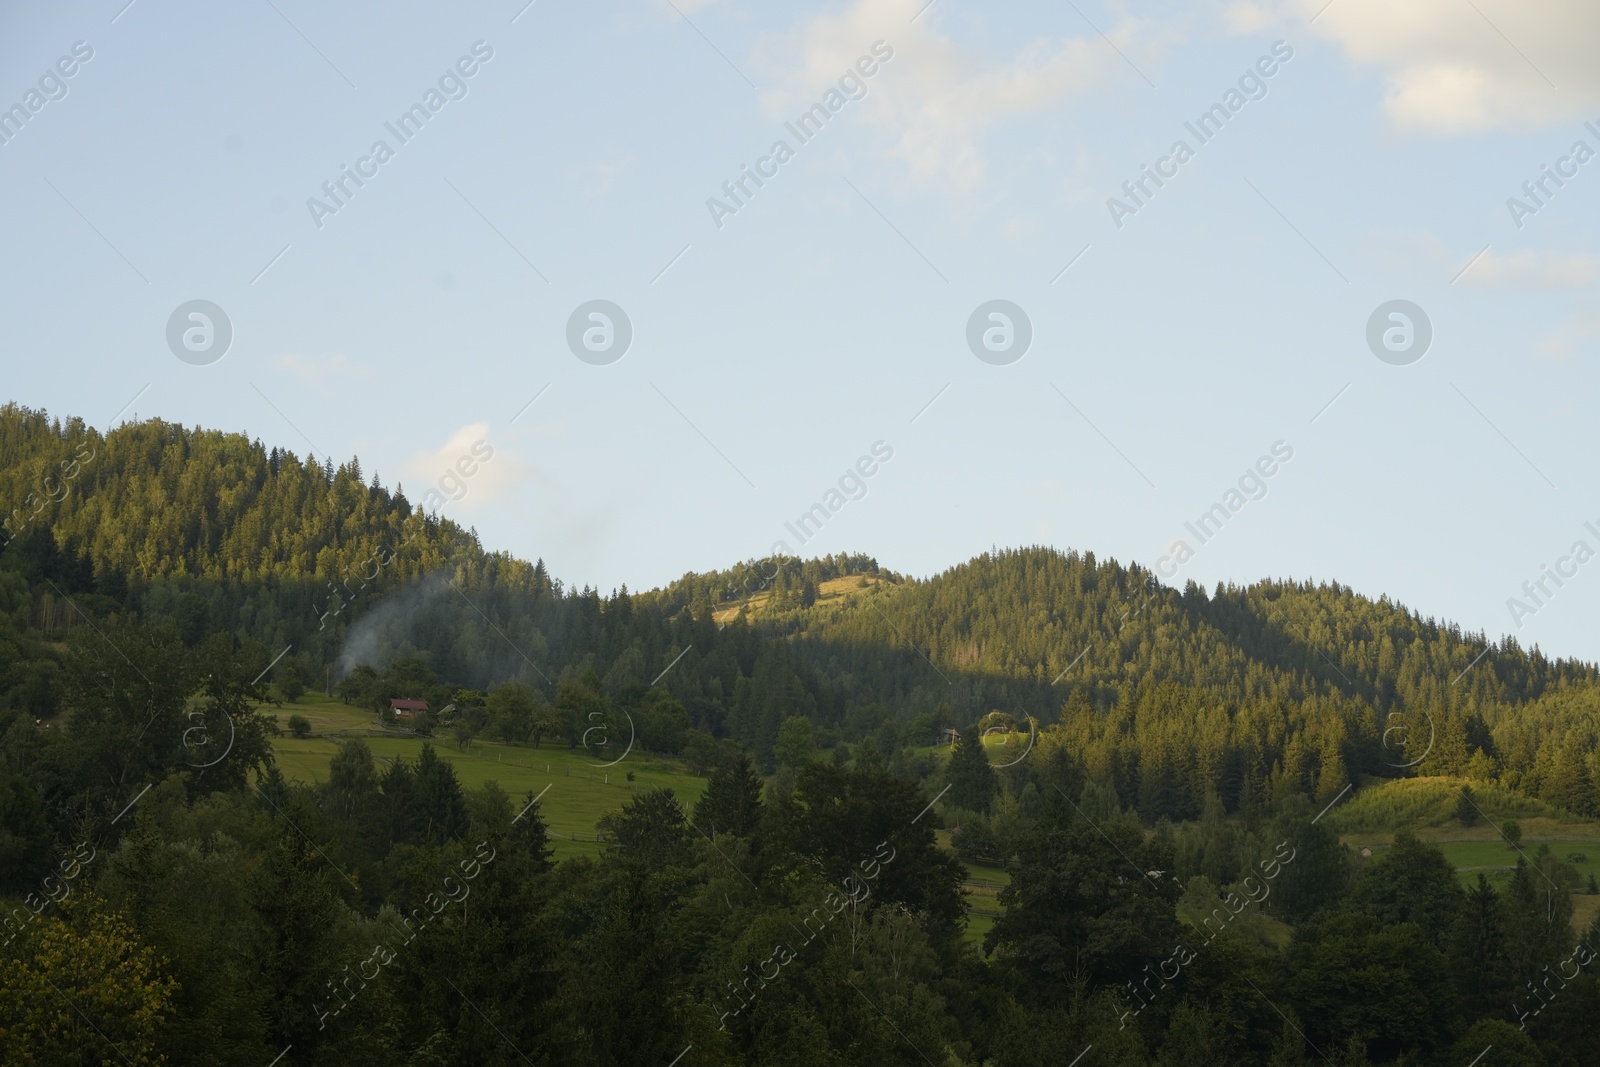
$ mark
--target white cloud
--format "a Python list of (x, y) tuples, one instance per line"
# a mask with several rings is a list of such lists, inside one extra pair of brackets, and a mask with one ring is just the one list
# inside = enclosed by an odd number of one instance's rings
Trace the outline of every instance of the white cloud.
[(502, 498), (534, 474), (533, 468), (508, 451), (496, 447), (487, 440), (489, 425), (486, 421), (464, 425), (438, 450), (413, 456), (405, 462), (406, 478), (413, 483), (408, 495), (413, 502), (431, 511), (447, 505), (455, 505), (469, 510)]
[(1527, 250), (1502, 255), (1492, 249), (1479, 253), (1452, 252), (1438, 237), (1424, 231), (1376, 231), (1366, 236), (1362, 244), (1369, 253), (1392, 268), (1403, 270), (1429, 269), (1465, 286), (1561, 291), (1589, 286), (1600, 280), (1600, 258), (1585, 253)]
[(1475, 285), (1556, 290), (1577, 288), (1593, 284), (1600, 276), (1600, 261), (1593, 256), (1579, 253), (1560, 253), (1525, 250), (1501, 257), (1492, 251), (1486, 253), (1472, 265), (1462, 277), (1462, 281)]
[[(1112, 79), (1136, 79), (1125, 60), (1086, 25), (1083, 36), (1033, 40), (1005, 59), (987, 56), (937, 32), (937, 8), (912, 22), (927, 0), (857, 0), (841, 13), (816, 16), (783, 35), (764, 35), (751, 66), (766, 84), (778, 86), (762, 93), (763, 108), (775, 122), (791, 119), (815, 103), (879, 39), (894, 53), (867, 82), (868, 96), (842, 111), (893, 131), (889, 152), (905, 164), (913, 178), (925, 184), (949, 183), (966, 192), (981, 187), (989, 170), (979, 139), (986, 128), (1042, 110)], [(1115, 47), (1144, 69), (1154, 65), (1177, 34), (1171, 23), (1125, 17), (1114, 26), (1102, 26)]]
[(1600, 348), (1600, 308), (1589, 307), (1580, 311), (1560, 324), (1537, 342), (1536, 351), (1541, 357), (1559, 364), (1567, 362), (1581, 351), (1593, 353), (1596, 348)]
[(305, 386), (320, 390), (329, 378), (366, 379), (372, 376), (371, 368), (351, 364), (342, 354), (318, 359), (298, 353), (288, 353), (275, 360), (277, 366), (294, 374)]
[(1287, 36), (1315, 34), (1338, 44), (1352, 64), (1381, 68), (1387, 80), (1386, 111), (1397, 126), (1454, 133), (1570, 122), (1600, 103), (1600, 66), (1593, 57), (1600, 40), (1600, 5), (1591, 0), (1549, 0), (1535, 5), (1520, 0), (1307, 0), (1254, 0), (1227, 4), (1223, 17), (1233, 31), (1255, 33), (1275, 26)]

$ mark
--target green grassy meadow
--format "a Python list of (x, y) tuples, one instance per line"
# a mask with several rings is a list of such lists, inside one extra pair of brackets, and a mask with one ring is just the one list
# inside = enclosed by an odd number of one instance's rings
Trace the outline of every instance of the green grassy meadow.
[[(340, 740), (361, 737), (379, 759), (417, 758), (425, 742), (452, 764), (465, 789), (478, 789), (493, 780), (520, 806), (527, 794), (543, 792), (541, 807), (557, 858), (599, 854), (595, 823), (636, 792), (659, 786), (670, 788), (688, 811), (706, 789), (706, 779), (690, 774), (681, 760), (635, 751), (612, 767), (599, 767), (589, 754), (557, 742), (539, 748), (476, 740), (463, 751), (446, 735), (427, 740), (383, 727), (375, 714), (318, 693), (307, 693), (295, 705), (262, 705), (262, 712), (276, 717), (285, 734), (272, 742), (277, 764), (287, 779), (309, 783), (324, 781)], [(1353, 849), (1371, 848), (1376, 855), (1391, 845), (1394, 831), (1377, 831), (1370, 812), (1387, 809), (1421, 838), (1441, 848), (1465, 886), (1474, 884), (1480, 872), (1498, 886), (1508, 880), (1519, 856), (1496, 829), (1501, 816), (1518, 816), (1523, 829), (1521, 851), (1530, 857), (1545, 843), (1558, 858), (1571, 862), (1585, 882), (1592, 873), (1600, 880), (1600, 823), (1516, 810), (1499, 810), (1492, 793), (1485, 801), (1486, 813), (1497, 823), (1463, 827), (1446, 816), (1445, 792), (1457, 785), (1444, 780), (1410, 779), (1363, 790), (1348, 819), (1357, 828), (1340, 835)], [(979, 944), (1001, 912), (997, 896), (1011, 875), (1004, 869), (969, 863), (965, 891), (971, 908), (966, 937)], [(1600, 896), (1573, 894), (1575, 928), (1582, 930), (1600, 911)], [(287, 735), (289, 715), (298, 713), (312, 723), (313, 736), (301, 739)], [(1004, 736), (984, 738), (996, 762), (1010, 755)], [(948, 756), (949, 745), (919, 747), (916, 752)], [(949, 848), (949, 832), (940, 830), (939, 842)]]
[[(612, 767), (597, 767), (591, 755), (558, 742), (538, 747), (476, 740), (462, 751), (448, 735), (425, 739), (382, 728), (375, 713), (346, 706), (336, 698), (307, 693), (296, 705), (262, 706), (263, 713), (276, 716), (285, 734), (272, 742), (277, 765), (288, 780), (310, 783), (326, 781), (329, 762), (341, 741), (360, 737), (379, 759), (418, 758), (424, 743), (431, 743), (439, 756), (452, 764), (464, 789), (479, 789), (491, 780), (511, 795), (518, 808), (528, 793), (543, 794), (539, 808), (551, 832), (551, 841), (556, 857), (598, 853), (602, 848), (595, 840), (597, 819), (620, 808), (631, 794), (658, 786), (669, 787), (688, 811), (704, 792), (707, 780), (690, 774), (679, 760), (634, 751)], [(301, 739), (287, 735), (289, 715), (298, 713), (312, 723), (313, 736)]]
[[(1571, 816), (1535, 800), (1482, 783), (1472, 783), (1480, 815), (1473, 826), (1463, 826), (1453, 815), (1456, 795), (1464, 780), (1439, 777), (1420, 777), (1367, 786), (1328, 816), (1343, 841), (1358, 851), (1369, 847), (1375, 857), (1391, 845), (1396, 829), (1409, 829), (1424, 841), (1439, 848), (1453, 865), (1462, 886), (1474, 886), (1480, 873), (1498, 888), (1505, 888), (1520, 855), (1531, 861), (1541, 845), (1548, 845), (1553, 856), (1574, 866), (1585, 885), (1591, 873), (1600, 880), (1600, 821)], [(1600, 912), (1600, 896), (1581, 891), (1572, 894), (1574, 930), (1582, 932)], [(1513, 847), (1498, 828), (1507, 820), (1515, 820), (1523, 831), (1517, 847)]]

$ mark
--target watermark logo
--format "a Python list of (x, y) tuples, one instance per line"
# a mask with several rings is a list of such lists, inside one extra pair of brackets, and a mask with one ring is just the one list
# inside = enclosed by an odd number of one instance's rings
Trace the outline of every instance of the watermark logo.
[(825, 126), (850, 102), (863, 100), (868, 92), (868, 82), (894, 55), (893, 48), (881, 39), (872, 44), (871, 55), (863, 55), (838, 78), (837, 88), (830, 87), (819, 101), (791, 122), (784, 122), (785, 129), (795, 140), (795, 146), (781, 138), (774, 141), (767, 154), (756, 159), (753, 166), (741, 164), (739, 175), (722, 184), (721, 191), (727, 199), (712, 197), (705, 202), (711, 218), (718, 231), (725, 226), (724, 219), (737, 214), (767, 182), (777, 177), (781, 168), (796, 156), (798, 146), (803, 146), (820, 134)]
[(1192, 122), (1184, 122), (1184, 128), (1195, 138), (1196, 146), (1181, 138), (1174, 140), (1168, 154), (1158, 158), (1153, 165), (1142, 164), (1138, 176), (1122, 183), (1121, 190), (1126, 198), (1110, 197), (1106, 202), (1111, 221), (1118, 230), (1123, 228), (1127, 219), (1149, 205), (1155, 193), (1178, 176), (1183, 166), (1195, 157), (1198, 148), (1218, 136), (1226, 124), (1250, 102), (1265, 99), (1269, 92), (1268, 81), (1296, 54), (1286, 41), (1279, 40), (1238, 78), (1237, 88), (1229, 87), (1219, 101), (1214, 103)]
[(46, 68), (38, 80), (37, 88), (29, 87), (23, 94), (20, 102), (7, 106), (0, 102), (0, 145), (7, 144), (22, 131), (23, 127), (49, 103), (65, 99), (70, 89), (66, 80), (74, 77), (95, 55), (93, 47), (82, 39), (72, 45), (71, 54), (61, 56), (51, 68)]
[[(1577, 577), (1582, 566), (1595, 557), (1595, 550), (1582, 538), (1572, 544), (1568, 554), (1557, 558), (1554, 567), (1541, 563), (1540, 576), (1523, 582), (1522, 591), (1528, 599), (1508, 598), (1506, 604), (1517, 629), (1523, 628), (1525, 617), (1534, 615), (1552, 599), (1555, 593), (1565, 586), (1566, 581)], [(1588, 532), (1600, 539), (1600, 529), (1593, 521), (1584, 525)]]
[(210, 365), (220, 360), (229, 349), (233, 336), (231, 321), (221, 307), (211, 301), (196, 299), (181, 304), (170, 314), (166, 327), (166, 337), (169, 348), (183, 362), (197, 366)]
[(599, 366), (608, 365), (619, 361), (626, 353), (631, 344), (633, 333), (631, 321), (625, 311), (617, 303), (596, 298), (580, 305), (571, 313), (566, 326), (566, 337), (569, 348), (583, 362)]
[(420, 134), (424, 126), (450, 102), (464, 99), (469, 93), (468, 79), (474, 77), (494, 56), (494, 49), (481, 38), (470, 47), (471, 54), (460, 56), (453, 67), (447, 67), (437, 81), (437, 87), (429, 86), (417, 102), (384, 126), (396, 143), (392, 146), (381, 137), (372, 143), (367, 154), (358, 158), (353, 166), (342, 164), (338, 176), (323, 183), (321, 191), (326, 200), (313, 196), (306, 199), (306, 207), (317, 230), (324, 228), (325, 218), (333, 216), (349, 205), (355, 194), (379, 174), (382, 167), (395, 157), (398, 149)]
[[(1393, 752), (1402, 757), (1415, 748), (1407, 718), (1408, 712), (1394, 711), (1388, 713), (1381, 741), (1385, 753)], [(1428, 736), (1420, 754), (1414, 758), (1403, 762), (1397, 762), (1384, 758), (1385, 765), (1401, 769), (1413, 767), (1425, 760), (1431, 752), (1436, 736), (1435, 724), (1430, 713), (1424, 709), (1420, 712), (1426, 721)]]
[(1433, 333), (1431, 321), (1425, 311), (1413, 302), (1396, 298), (1378, 306), (1369, 317), (1366, 328), (1366, 337), (1369, 348), (1383, 362), (1398, 366), (1410, 365), (1423, 358), (1431, 344)]
[[(1523, 183), (1521, 189), (1526, 198), (1511, 197), (1505, 202), (1512, 220), (1518, 230), (1525, 227), (1525, 219), (1539, 213), (1566, 183), (1579, 175), (1581, 166), (1595, 158), (1596, 152), (1586, 141), (1579, 139), (1574, 142), (1568, 154), (1557, 158), (1554, 168), (1542, 163), (1539, 176)], [(1585, 129), (1600, 139), (1600, 127), (1594, 122), (1586, 122)]]
[(1011, 301), (997, 299), (985, 302), (974, 310), (967, 323), (966, 336), (969, 347), (977, 358), (986, 363), (999, 366), (1015, 363), (1025, 355), (1031, 344), (1033, 333), (1030, 319), (1023, 309)]
[[(192, 724), (183, 731), (181, 743), (187, 754), (195, 756), (195, 760), (186, 758), (182, 761), (185, 765), (198, 769), (204, 769), (218, 764), (230, 754), (235, 741), (235, 727), (232, 717), (223, 710), (213, 709), (208, 711), (195, 709), (186, 712), (186, 717)], [(219, 729), (226, 726), (226, 742), (218, 746), (213, 745), (212, 727)], [(210, 754), (219, 747), (220, 751), (214, 757)]]
[[(604, 759), (619, 751), (616, 742), (622, 739), (624, 723), (616, 720), (612, 711), (590, 711), (586, 717), (587, 725), (580, 738), (580, 745), (586, 753)], [(635, 726), (630, 714), (623, 709), (616, 709), (616, 714), (620, 714), (625, 722), (626, 741), (620, 748), (620, 754), (605, 762), (588, 764), (593, 767), (602, 768), (616, 765), (628, 756), (635, 741)]]
[[(1031, 752), (1037, 737), (1037, 729), (1036, 720), (1029, 715), (1026, 720), (1028, 726), (1026, 747), (1014, 758), (1007, 762), (994, 764), (995, 769), (1004, 769), (1015, 765), (1025, 759)], [(1009, 746), (1016, 732), (1014, 725), (995, 725), (983, 730), (980, 737), (987, 739), (992, 733), (1001, 735), (997, 744), (1001, 746)]]

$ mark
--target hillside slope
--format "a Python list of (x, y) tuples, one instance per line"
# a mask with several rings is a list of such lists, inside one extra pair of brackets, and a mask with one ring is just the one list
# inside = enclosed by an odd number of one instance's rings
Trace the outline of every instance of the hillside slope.
[[(687, 707), (694, 728), (741, 741), (767, 760), (785, 717), (812, 718), (826, 741), (874, 736), (882, 747), (929, 740), (936, 725), (967, 723), (996, 708), (1062, 725), (1075, 757), (1103, 771), (1151, 814), (1186, 815), (1217, 791), (1231, 807), (1285, 788), (1317, 794), (1343, 786), (1349, 774), (1500, 773), (1577, 811), (1598, 807), (1596, 669), (1474, 635), (1340, 585), (1265, 581), (1244, 587), (1168, 589), (1140, 568), (1041, 546), (988, 553), (927, 579), (904, 579), (863, 555), (749, 561), (640, 594), (566, 590), (538, 564), (483, 550), (475, 535), (363, 477), (357, 459), (337, 467), (232, 435), (148, 421), (99, 432), (10, 405), (0, 409), (0, 446), (11, 461), (0, 475), (0, 509), (7, 513), (5, 567), (27, 580), (32, 609), (10, 593), (22, 630), (88, 613), (126, 613), (175, 624), (190, 642), (218, 628), (294, 651), (310, 677), (417, 656), (448, 681), (481, 689), (516, 678), (553, 698), (561, 683), (589, 676), (611, 698), (658, 683)], [(13, 670), (3, 701), (51, 714), (47, 671)]]

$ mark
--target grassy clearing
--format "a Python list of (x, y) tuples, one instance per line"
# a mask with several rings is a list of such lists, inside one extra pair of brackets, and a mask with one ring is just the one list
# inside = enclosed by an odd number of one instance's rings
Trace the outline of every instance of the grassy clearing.
[[(869, 575), (850, 575), (819, 583), (817, 605), (824, 605), (831, 602), (841, 604), (848, 598), (884, 581)], [(713, 613), (714, 620), (721, 625), (733, 620), (742, 608), (746, 608), (752, 618), (760, 613), (772, 599), (768, 592), (762, 592), (743, 601)], [(860, 584), (864, 578), (866, 585)]]
[(1011, 875), (1006, 869), (978, 864), (966, 864), (968, 875), (963, 891), (966, 896), (970, 909), (965, 935), (967, 940), (981, 946), (983, 939), (1003, 912), (998, 899), (1000, 890), (1011, 883)]
[[(1328, 816), (1329, 825), (1343, 836), (1391, 835), (1395, 830), (1404, 828), (1419, 832), (1427, 828), (1459, 825), (1453, 817), (1461, 786), (1471, 784), (1481, 819), (1495, 825), (1512, 818), (1527, 825), (1527, 820), (1563, 818), (1563, 813), (1539, 801), (1504, 789), (1492, 783), (1447, 777), (1420, 777), (1387, 781), (1380, 784), (1362, 783), (1355, 794), (1334, 807)], [(1595, 825), (1595, 834), (1600, 838), (1600, 825)]]
[[(962, 861), (967, 873), (962, 890), (969, 906), (968, 922), (965, 931), (965, 940), (981, 947), (983, 939), (1003, 911), (998, 900), (1000, 890), (1011, 883), (1011, 873), (1004, 868)], [(936, 841), (942, 849), (953, 852), (948, 828), (935, 831)]]
[(629, 795), (658, 786), (670, 788), (686, 809), (691, 809), (706, 788), (706, 779), (690, 775), (679, 760), (635, 751), (612, 767), (598, 767), (587, 753), (556, 743), (539, 747), (475, 741), (463, 751), (447, 738), (425, 739), (379, 728), (375, 715), (321, 697), (281, 708), (263, 707), (265, 713), (276, 714), (285, 728), (290, 714), (301, 714), (313, 723), (314, 736), (300, 740), (286, 735), (272, 741), (277, 764), (287, 779), (310, 783), (326, 781), (329, 762), (342, 740), (360, 737), (379, 759), (418, 758), (424, 743), (431, 743), (438, 755), (452, 764), (464, 789), (479, 789), (492, 780), (508, 793), (519, 807), (527, 793), (539, 794), (548, 787), (541, 801), (541, 812), (550, 828), (556, 857), (599, 853), (601, 847), (595, 840), (597, 820), (607, 812), (618, 810)]
[[(1509, 881), (1520, 854), (1530, 858), (1545, 844), (1558, 859), (1571, 863), (1585, 883), (1591, 874), (1600, 880), (1600, 822), (1573, 817), (1538, 800), (1517, 795), (1492, 784), (1445, 777), (1426, 777), (1393, 781), (1364, 788), (1329, 813), (1328, 819), (1345, 843), (1358, 850), (1369, 847), (1375, 856), (1391, 846), (1397, 830), (1406, 829), (1439, 848), (1455, 867), (1462, 886), (1474, 886), (1480, 873), (1499, 889)], [(1600, 898), (1582, 891), (1572, 894), (1574, 931), (1582, 932), (1600, 912)], [(1454, 817), (1457, 797), (1463, 784), (1471, 784), (1480, 816), (1473, 826), (1466, 826)], [(1518, 851), (1504, 838), (1499, 828), (1508, 820), (1515, 820), (1523, 830)]]

